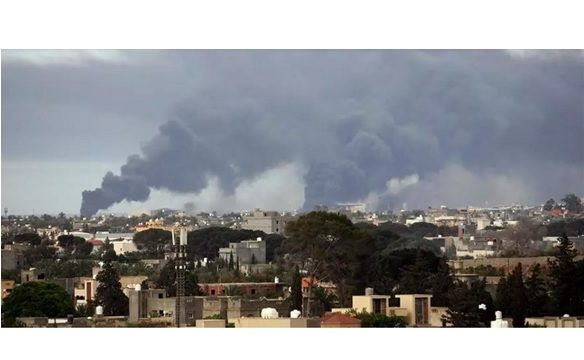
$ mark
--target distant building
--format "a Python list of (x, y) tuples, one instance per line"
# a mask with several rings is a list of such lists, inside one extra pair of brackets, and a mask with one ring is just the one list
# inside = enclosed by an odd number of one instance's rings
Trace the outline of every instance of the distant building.
[(219, 257), (228, 263), (232, 257), (234, 264), (239, 263), (240, 265), (249, 264), (266, 264), (266, 242), (259, 238), (256, 240), (247, 240), (236, 243), (230, 243), (228, 248), (219, 248)]
[(113, 246), (114, 250), (117, 255), (120, 255), (132, 252), (136, 252), (139, 250), (138, 249), (135, 243), (131, 240), (125, 240), (123, 241), (112, 241), (111, 243)]
[(339, 210), (343, 210), (347, 211), (351, 213), (359, 213), (357, 212), (365, 213), (366, 211), (366, 204), (360, 203), (340, 203), (336, 206), (338, 206)]
[(14, 270), (22, 268), (24, 265), (24, 255), (20, 250), (6, 245), (4, 249), (1, 250), (1, 270)]
[(241, 229), (260, 231), (270, 234), (276, 233), (277, 234), (285, 235), (285, 229), (287, 222), (291, 220), (292, 216), (282, 216), (276, 211), (264, 211), (257, 209), (250, 215), (244, 216), (241, 225)]
[[(253, 296), (260, 297), (258, 296), (273, 297), (284, 297), (288, 287), (286, 284), (278, 282), (248, 282), (244, 283), (203, 283), (199, 284), (202, 290), (209, 296), (224, 296), (228, 295), (245, 296)], [(229, 293), (231, 292), (238, 292), (235, 294)]]

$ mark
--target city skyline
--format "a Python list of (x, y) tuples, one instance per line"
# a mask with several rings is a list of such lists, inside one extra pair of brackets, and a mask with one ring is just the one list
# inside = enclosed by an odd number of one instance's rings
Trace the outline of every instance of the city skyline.
[(104, 173), (113, 172), (106, 190), (127, 188), (109, 200), (102, 197), (91, 209), (106, 207), (107, 212), (126, 212), (140, 208), (186, 208), (223, 211), (257, 208), (291, 210), (341, 202), (364, 202), (377, 209), (406, 202), (409, 209), (443, 205), (456, 207), (519, 203), (536, 205), (569, 192), (583, 193), (584, 151), (581, 139), (584, 111), (581, 105), (584, 83), (580, 75), (584, 65), (582, 51), (89, 51), (3, 51), (2, 205), (14, 213), (79, 213), (82, 191), (102, 188)]

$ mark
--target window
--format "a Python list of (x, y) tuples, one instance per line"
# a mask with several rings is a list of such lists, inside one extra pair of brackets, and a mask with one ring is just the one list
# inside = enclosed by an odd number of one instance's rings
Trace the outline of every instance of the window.
[(385, 314), (386, 312), (386, 306), (387, 304), (386, 299), (373, 299), (373, 312), (379, 314)]
[(159, 293), (158, 296), (159, 299), (162, 299), (163, 297), (163, 293)]
[(254, 288), (251, 289), (251, 294), (254, 295), (256, 294), (256, 289)]
[(193, 319), (194, 318), (194, 314), (193, 313), (189, 313), (188, 315), (189, 319)]
[(212, 289), (211, 291), (211, 295), (215, 295), (216, 293), (215, 289)]

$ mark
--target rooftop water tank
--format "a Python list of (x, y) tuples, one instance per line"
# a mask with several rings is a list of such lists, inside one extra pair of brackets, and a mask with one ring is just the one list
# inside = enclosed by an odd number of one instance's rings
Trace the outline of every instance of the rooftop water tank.
[(261, 317), (265, 319), (274, 319), (279, 317), (279, 315), (276, 309), (272, 308), (263, 308), (261, 311)]
[(302, 313), (298, 310), (292, 310), (290, 313), (290, 318), (300, 318), (301, 314)]

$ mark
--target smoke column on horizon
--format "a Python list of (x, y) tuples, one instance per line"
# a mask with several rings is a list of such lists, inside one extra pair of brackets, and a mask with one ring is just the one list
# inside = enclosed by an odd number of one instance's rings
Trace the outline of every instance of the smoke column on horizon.
[[(417, 182), (432, 181), (431, 175), (460, 165), (464, 171), (520, 177), (529, 181), (530, 197), (536, 199), (567, 184), (580, 184), (576, 179), (565, 179), (554, 184), (539, 175), (549, 169), (584, 168), (582, 137), (584, 130), (584, 58), (581, 52), (552, 52), (523, 57), (497, 51), (268, 51), (264, 52), (208, 52), (185, 55), (185, 63), (190, 59), (208, 75), (189, 99), (178, 102), (171, 119), (160, 127), (160, 132), (143, 147), (142, 154), (129, 156), (118, 175), (108, 171), (99, 188), (82, 192), (81, 214), (88, 217), (121, 201), (146, 201), (152, 189), (165, 189), (178, 193), (197, 193), (206, 188), (211, 177), (216, 177), (223, 191), (229, 195), (243, 182), (279, 165), (296, 161), (306, 166), (304, 208), (365, 199), (373, 194), (398, 202), (403, 188), (416, 189), (412, 176)], [(399, 178), (409, 179), (408, 186), (396, 186)]]

